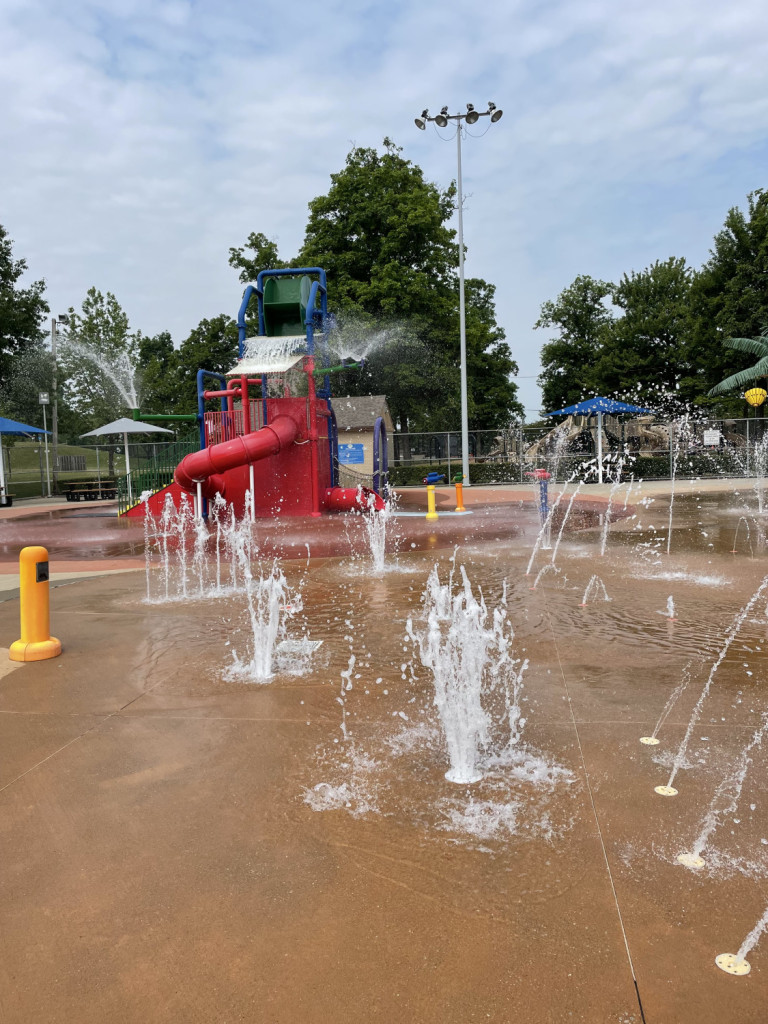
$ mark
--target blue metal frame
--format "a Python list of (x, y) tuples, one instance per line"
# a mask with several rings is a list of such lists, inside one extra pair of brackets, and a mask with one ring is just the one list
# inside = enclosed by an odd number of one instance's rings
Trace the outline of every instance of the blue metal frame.
[(338, 429), (335, 411), (332, 406), (330, 399), (326, 399), (328, 408), (330, 414), (329, 421), (329, 438), (331, 465), (331, 474), (332, 486), (339, 486), (338, 442)]
[(388, 452), (386, 428), (382, 417), (378, 417), (375, 421), (373, 439), (373, 476), (372, 483), (374, 491), (386, 500), (388, 496)]
[[(237, 317), (238, 335), (238, 352), (239, 358), (243, 357), (246, 328), (245, 318), (249, 304), (254, 294), (257, 295), (259, 323), (258, 327), (259, 335), (265, 335), (263, 303), (264, 280), (269, 277), (296, 276), (304, 274), (317, 274), (320, 279), (312, 282), (307, 308), (307, 317), (306, 321), (307, 331), (308, 351), (310, 355), (314, 355), (314, 340), (313, 335), (315, 314), (319, 312), (321, 325), (328, 316), (327, 301), (327, 274), (322, 268), (314, 267), (308, 268), (300, 267), (298, 268), (286, 268), (261, 271), (258, 275), (256, 285), (248, 285), (245, 289)], [(318, 295), (320, 295), (320, 310), (314, 310)]]
[[(204, 393), (205, 389), (204, 382), (205, 377), (211, 377), (216, 379), (220, 385), (220, 389), (223, 390), (227, 387), (227, 377), (217, 372), (198, 369), (197, 376), (198, 416), (200, 436), (200, 450), (206, 448), (205, 437), (205, 427), (204, 422), (205, 402)], [(221, 397), (221, 412), (227, 412), (227, 398)]]
[[(296, 276), (304, 274), (317, 274), (319, 279), (312, 282), (308, 300), (306, 321), (307, 351), (310, 356), (314, 355), (314, 329), (317, 318), (323, 327), (328, 316), (327, 301), (327, 276), (325, 271), (318, 267), (300, 267), (265, 270), (258, 273), (256, 285), (248, 285), (245, 289), (237, 317), (238, 337), (238, 358), (243, 359), (246, 334), (246, 313), (252, 297), (256, 294), (258, 305), (258, 328), (259, 336), (265, 336), (265, 327), (263, 305), (265, 279), (271, 277)], [(262, 377), (263, 424), (268, 424), (267, 391), (266, 374)], [(319, 398), (330, 398), (330, 380), (327, 374), (323, 381), (323, 386), (318, 393)], [(327, 366), (328, 356), (326, 343), (323, 355)], [(315, 309), (318, 293), (320, 297), (320, 310)]]

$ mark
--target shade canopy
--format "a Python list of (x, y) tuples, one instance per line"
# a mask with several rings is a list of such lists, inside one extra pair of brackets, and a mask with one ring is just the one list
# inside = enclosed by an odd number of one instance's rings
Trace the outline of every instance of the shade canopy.
[(162, 433), (174, 433), (169, 429), (124, 417), (94, 430), (80, 435), (81, 438), (90, 437), (97, 437), (116, 434), (122, 435), (125, 449), (126, 475), (129, 503), (133, 504), (133, 492), (132, 488), (128, 434)]
[(649, 414), (654, 411), (608, 398), (594, 397), (544, 415), (550, 416), (563, 415), (593, 415), (609, 413), (617, 414), (622, 413)]
[[(39, 428), (21, 423), (5, 417), (0, 417), (0, 442), (3, 434), (20, 436), (18, 435), (48, 434), (49, 432)], [(5, 496), (6, 486), (4, 464), (4, 457), (2, 451), (2, 444), (0, 444), (0, 503), (5, 504), (6, 501)]]
[(51, 432), (39, 428), (21, 423), (5, 417), (0, 417), (0, 434), (17, 435), (44, 434)]
[(115, 434), (166, 433), (174, 433), (171, 430), (125, 417), (123, 417), (91, 431), (80, 435), (80, 437), (94, 437)]

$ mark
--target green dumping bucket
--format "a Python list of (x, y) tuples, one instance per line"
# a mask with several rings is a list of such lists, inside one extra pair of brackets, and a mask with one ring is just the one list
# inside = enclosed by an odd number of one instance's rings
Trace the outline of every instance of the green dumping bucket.
[(304, 275), (300, 277), (287, 277), (267, 278), (264, 285), (263, 310), (265, 334), (273, 337), (305, 335), (306, 331), (305, 323), (311, 283), (310, 276)]

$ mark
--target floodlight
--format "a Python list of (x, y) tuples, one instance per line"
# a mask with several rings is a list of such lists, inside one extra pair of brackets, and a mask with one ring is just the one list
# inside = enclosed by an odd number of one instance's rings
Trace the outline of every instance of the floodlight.
[(480, 116), (478, 112), (474, 108), (473, 104), (469, 103), (467, 105), (467, 114), (465, 115), (465, 119), (468, 124), (473, 124), (477, 122)]
[(491, 114), (490, 120), (493, 124), (499, 121), (503, 115), (503, 110), (494, 108)]

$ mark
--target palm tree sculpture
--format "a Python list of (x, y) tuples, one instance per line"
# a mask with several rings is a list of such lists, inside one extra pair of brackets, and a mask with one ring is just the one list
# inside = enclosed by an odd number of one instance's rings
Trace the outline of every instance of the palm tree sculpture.
[(758, 357), (758, 361), (751, 367), (731, 375), (707, 392), (709, 396), (714, 396), (736, 388), (741, 389), (758, 378), (768, 376), (768, 326), (766, 326), (758, 338), (728, 338), (723, 342), (726, 347)]

